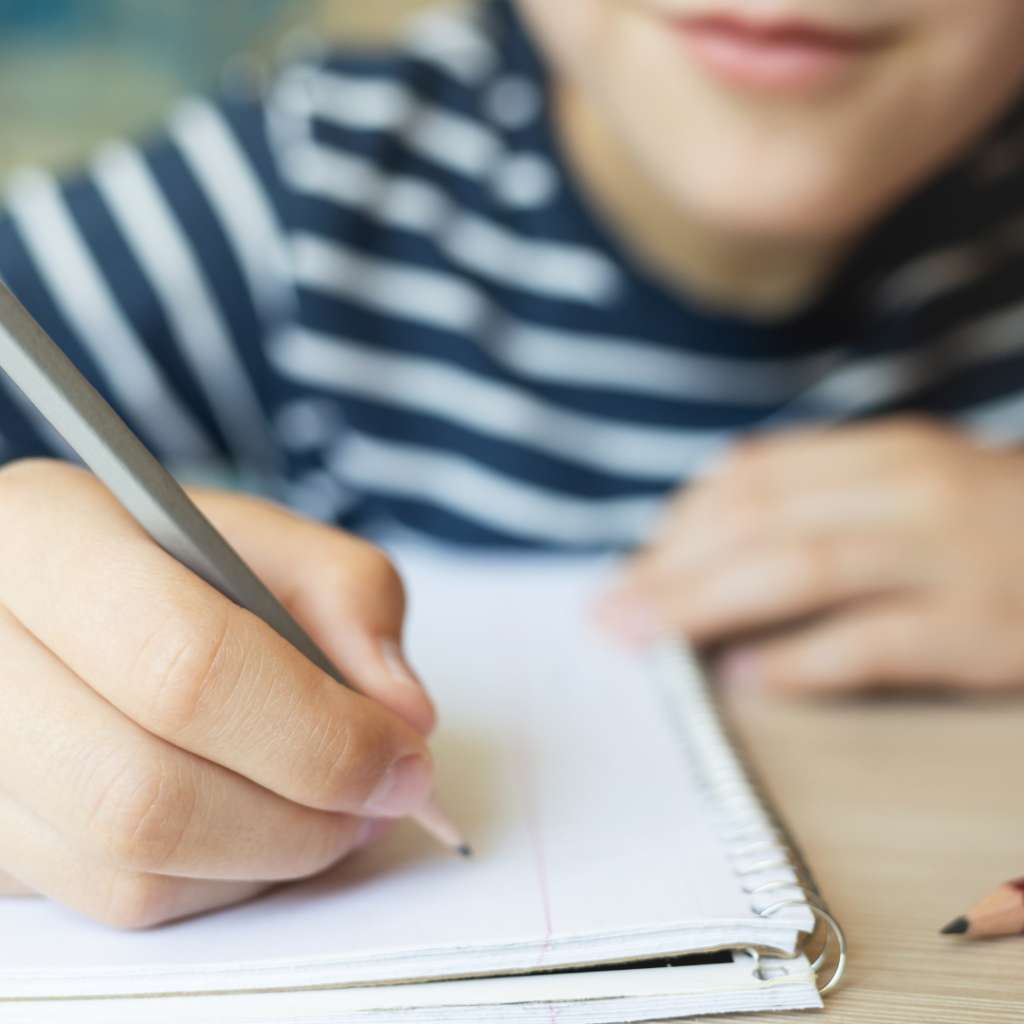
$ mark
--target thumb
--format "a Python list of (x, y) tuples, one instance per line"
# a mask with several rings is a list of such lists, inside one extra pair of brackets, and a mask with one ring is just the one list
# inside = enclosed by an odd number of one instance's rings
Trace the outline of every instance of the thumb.
[(230, 493), (197, 489), (189, 492), (200, 508), (346, 677), (357, 689), (427, 736), (437, 721), (431, 700), (405, 658), (400, 641), (406, 600), (400, 577), (386, 556), (373, 546), (338, 529), (305, 518), (262, 499)]

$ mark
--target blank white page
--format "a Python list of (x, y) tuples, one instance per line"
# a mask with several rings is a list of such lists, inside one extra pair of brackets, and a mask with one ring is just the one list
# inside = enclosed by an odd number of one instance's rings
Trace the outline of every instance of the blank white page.
[(728, 859), (712, 814), (695, 782), (655, 674), (647, 660), (604, 639), (590, 623), (591, 604), (608, 577), (609, 563), (589, 560), (479, 559), (419, 551), (400, 556), (410, 595), (407, 651), (436, 699), (442, 721), (434, 743), (440, 796), (466, 831), (476, 853), (470, 861), (454, 856), (409, 824), (321, 877), (283, 888), (242, 906), (142, 933), (124, 933), (93, 924), (50, 902), (31, 899), (0, 900), (0, 998), (231, 991), (410, 980), (520, 971), (716, 948), (761, 945), (791, 952), (797, 937), (795, 920), (757, 916)]

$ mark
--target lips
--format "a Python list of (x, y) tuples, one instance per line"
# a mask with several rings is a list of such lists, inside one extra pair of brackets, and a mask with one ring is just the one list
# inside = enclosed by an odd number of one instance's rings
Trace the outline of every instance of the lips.
[(815, 91), (838, 81), (886, 42), (888, 34), (881, 32), (846, 32), (799, 21), (756, 21), (725, 14), (678, 18), (673, 24), (690, 53), (705, 70), (730, 85), (750, 90), (777, 93), (801, 93)]

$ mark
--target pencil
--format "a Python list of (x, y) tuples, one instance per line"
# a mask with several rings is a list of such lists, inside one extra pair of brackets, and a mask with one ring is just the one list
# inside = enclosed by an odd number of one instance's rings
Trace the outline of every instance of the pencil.
[[(235, 603), (256, 615), (324, 672), (349, 689), (356, 689), (199, 510), (184, 491), (4, 285), (0, 281), (0, 367), (97, 476), (165, 551)], [(412, 818), (440, 842), (467, 857), (472, 850), (433, 793)]]
[(1024, 877), (1001, 885), (969, 908), (964, 915), (958, 917), (941, 929), (941, 934), (962, 934), (969, 938), (1018, 934), (1024, 933)]

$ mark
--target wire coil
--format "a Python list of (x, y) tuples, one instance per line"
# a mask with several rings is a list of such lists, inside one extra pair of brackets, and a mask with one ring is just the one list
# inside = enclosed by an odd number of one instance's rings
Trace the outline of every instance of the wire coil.
[[(751, 901), (751, 910), (766, 919), (791, 908), (802, 908), (813, 917), (813, 928), (792, 954), (772, 953), (773, 958), (792, 959), (821, 943), (811, 965), (822, 995), (837, 987), (846, 969), (847, 949), (845, 935), (828, 908), (799, 849), (765, 791), (741, 745), (730, 734), (714, 696), (707, 672), (683, 639), (674, 636), (661, 638), (655, 646), (655, 658), (667, 688), (698, 781), (717, 811), (734, 869)], [(766, 981), (757, 950), (746, 950), (755, 960), (755, 976)], [(773, 893), (779, 897), (766, 903), (759, 899)], [(823, 980), (819, 974), (829, 963), (832, 967)]]

